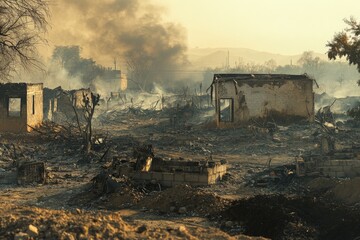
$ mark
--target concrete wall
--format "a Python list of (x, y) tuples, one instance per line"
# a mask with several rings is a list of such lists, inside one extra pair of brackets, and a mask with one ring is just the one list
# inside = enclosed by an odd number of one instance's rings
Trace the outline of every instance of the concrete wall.
[[(250, 80), (228, 81), (220, 81), (214, 83), (215, 89), (216, 111), (216, 120), (219, 126), (231, 126), (235, 124), (247, 123), (251, 119), (272, 117), (282, 120), (306, 119), (310, 121), (314, 121), (314, 104), (313, 83), (311, 79), (298, 79), (294, 80), (286, 79), (273, 80), (249, 79)], [(220, 122), (219, 116), (220, 110), (220, 99), (228, 98), (233, 100), (233, 122)]]
[[(0, 84), (0, 132), (12, 132), (17, 133), (22, 132), (31, 131), (31, 128), (26, 125), (35, 126), (41, 124), (43, 117), (43, 105), (42, 84), (9, 83), (5, 84)], [(9, 98), (20, 98), (21, 100), (20, 116), (9, 116)], [(34, 95), (35, 104), (34, 108), (35, 110), (35, 114), (33, 114), (33, 108), (32, 103), (33, 97)]]

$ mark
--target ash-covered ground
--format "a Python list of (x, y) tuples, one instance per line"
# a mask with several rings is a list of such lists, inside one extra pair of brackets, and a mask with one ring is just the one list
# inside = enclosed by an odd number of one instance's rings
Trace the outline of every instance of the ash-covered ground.
[[(28, 134), (1, 134), (0, 151), (0, 161), (1, 175), (15, 171), (18, 164), (25, 161), (40, 161), (46, 164), (46, 182), (42, 184), (1, 184), (0, 236), (6, 239), (265, 239), (355, 239), (360, 236), (360, 212), (358, 203), (360, 199), (359, 178), (331, 178), (318, 175), (300, 177), (296, 175), (296, 159), (309, 151), (317, 151), (320, 147), (321, 126), (317, 123), (303, 122), (284, 126), (276, 124), (253, 124), (247, 127), (226, 129), (217, 129), (212, 123), (211, 107), (205, 105), (199, 109), (190, 104), (182, 107), (146, 108), (133, 103), (122, 107), (115, 105), (108, 109), (100, 109), (94, 121), (94, 137), (101, 139), (85, 157), (82, 151), (82, 142), (75, 134), (58, 124), (48, 123), (38, 130)], [(143, 144), (152, 144), (156, 156), (169, 160), (188, 161), (218, 160), (227, 162), (228, 171), (221, 181), (214, 185), (199, 187), (181, 185), (171, 188), (166, 188), (157, 183), (136, 183), (126, 176), (106, 176), (104, 181), (95, 181), (103, 174), (109, 172), (116, 159), (134, 160), (133, 148)], [(336, 146), (340, 148), (359, 144), (360, 129), (351, 121), (343, 121), (336, 130)], [(171, 120), (175, 114), (177, 121)], [(114, 188), (109, 183), (116, 183)]]

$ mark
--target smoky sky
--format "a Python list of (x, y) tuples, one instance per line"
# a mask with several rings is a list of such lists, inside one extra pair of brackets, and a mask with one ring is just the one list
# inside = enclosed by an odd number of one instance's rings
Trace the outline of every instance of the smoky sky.
[[(79, 45), (85, 57), (90, 57), (101, 64), (111, 66), (115, 58), (120, 66), (125, 67), (127, 60), (131, 58), (136, 61), (145, 61), (151, 63), (152, 72), (168, 71), (178, 68), (187, 62), (186, 55), (186, 32), (184, 28), (176, 23), (171, 23), (163, 21), (162, 17), (164, 10), (161, 6), (157, 6), (146, 0), (57, 0), (51, 3), (52, 16), (49, 42), (53, 45)], [(162, 77), (158, 74), (153, 74), (153, 78), (158, 80)]]

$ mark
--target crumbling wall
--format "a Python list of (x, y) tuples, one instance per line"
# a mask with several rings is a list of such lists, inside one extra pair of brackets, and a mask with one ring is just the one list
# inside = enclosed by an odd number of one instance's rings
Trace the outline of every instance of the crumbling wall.
[[(154, 182), (159, 183), (163, 186), (168, 187), (173, 187), (177, 185), (186, 184), (193, 186), (205, 186), (215, 184), (221, 180), (227, 171), (227, 165), (217, 162), (210, 166), (204, 168), (200, 171), (194, 166), (189, 166), (186, 171), (154, 171), (150, 169), (150, 171), (137, 171), (130, 167), (125, 167), (123, 166), (118, 169), (118, 173), (121, 177), (123, 175), (130, 177), (137, 182)], [(174, 162), (174, 167), (177, 164), (182, 164), (179, 162)], [(187, 164), (192, 162), (183, 162)]]
[[(81, 109), (83, 105), (83, 94), (89, 97), (91, 93), (90, 89), (83, 89), (67, 91), (62, 89), (63, 88), (59, 87), (54, 89), (45, 89), (44, 100), (44, 108), (43, 112), (45, 119), (61, 123), (65, 121), (75, 121), (75, 115), (73, 107), (75, 105), (75, 109)], [(83, 115), (79, 113), (79, 116)]]
[(83, 99), (83, 95), (87, 96), (90, 100), (91, 99), (90, 96), (91, 92), (90, 89), (81, 89), (77, 90), (71, 91), (73, 104), (76, 108), (82, 108), (83, 104), (84, 106)]
[[(263, 118), (276, 118), (282, 120), (290, 120), (297, 118), (306, 119), (310, 121), (314, 121), (314, 96), (312, 88), (312, 80), (308, 79), (300, 80), (301, 79), (294, 80), (288, 79), (272, 80), (248, 79), (250, 80), (232, 81), (220, 81), (215, 83), (216, 115), (218, 126), (224, 126), (245, 123), (252, 119)], [(220, 121), (220, 99), (232, 99), (233, 104), (232, 107), (233, 114), (232, 121), (224, 122)]]
[(299, 176), (310, 175), (319, 175), (331, 177), (345, 178), (346, 177), (356, 177), (360, 176), (360, 147), (355, 145), (351, 147), (341, 148), (343, 149), (337, 149), (333, 147), (329, 149), (323, 142), (321, 152), (310, 152), (297, 159), (297, 167)]

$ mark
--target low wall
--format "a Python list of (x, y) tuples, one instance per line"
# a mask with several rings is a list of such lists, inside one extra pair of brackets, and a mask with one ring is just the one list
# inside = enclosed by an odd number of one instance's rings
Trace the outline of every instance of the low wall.
[(153, 171), (145, 172), (141, 172), (135, 171), (131, 168), (120, 168), (120, 175), (125, 175), (131, 177), (134, 181), (141, 182), (150, 182), (154, 181), (166, 187), (170, 187), (182, 184), (187, 184), (193, 186), (204, 186), (214, 184), (222, 179), (223, 175), (226, 173), (227, 167), (226, 163), (221, 165), (217, 165), (213, 167), (205, 168), (201, 173), (179, 172), (157, 172)]

